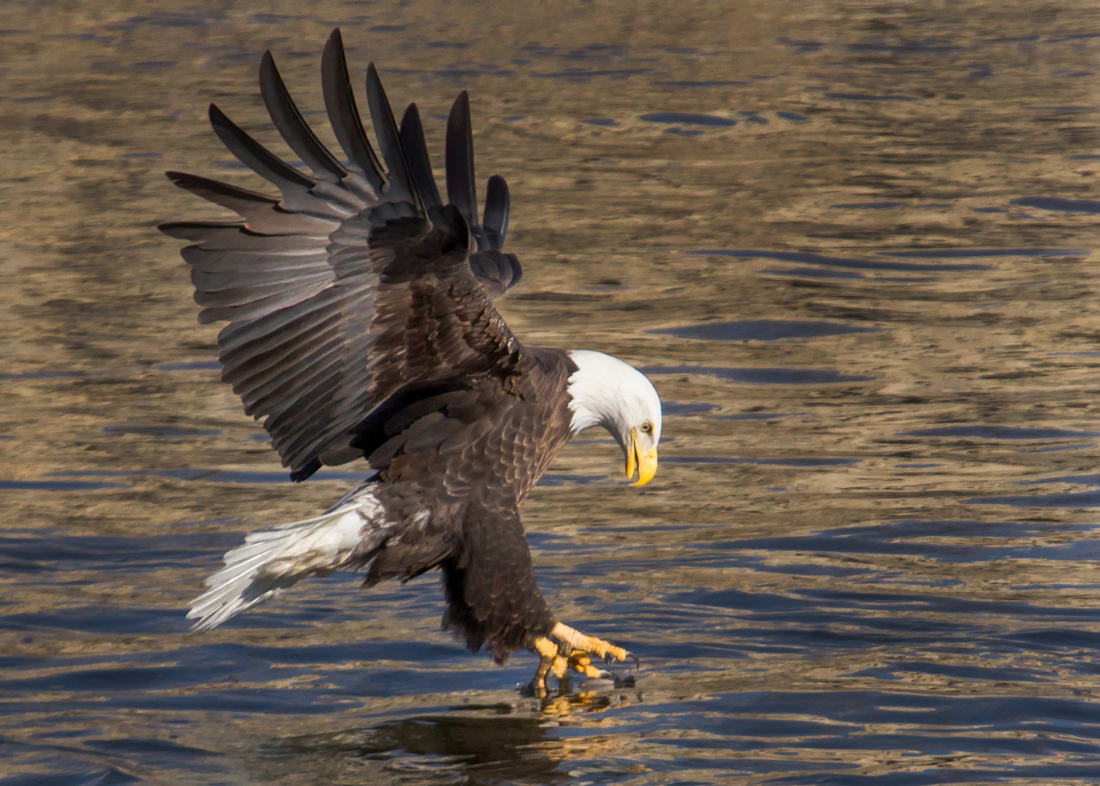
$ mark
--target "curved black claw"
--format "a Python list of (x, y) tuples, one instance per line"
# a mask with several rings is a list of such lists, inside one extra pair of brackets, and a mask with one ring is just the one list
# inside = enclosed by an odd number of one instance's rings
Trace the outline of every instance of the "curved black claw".
[[(626, 656), (633, 660), (633, 667), (635, 672), (640, 671), (640, 660), (634, 653), (624, 650)], [(610, 653), (604, 657), (605, 662), (610, 664), (618, 662)]]

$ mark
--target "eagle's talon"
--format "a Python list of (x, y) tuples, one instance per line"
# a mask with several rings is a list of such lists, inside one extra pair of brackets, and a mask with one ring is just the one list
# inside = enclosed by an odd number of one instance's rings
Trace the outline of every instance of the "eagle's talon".
[(593, 658), (601, 658), (608, 664), (626, 661), (627, 657), (634, 661), (635, 672), (639, 666), (639, 660), (634, 654), (600, 639), (585, 635), (560, 623), (556, 623), (549, 637), (539, 636), (533, 641), (533, 648), (540, 654), (540, 664), (534, 680), (543, 686), (543, 697), (548, 689), (546, 682), (552, 673), (560, 682), (567, 681), (570, 671), (574, 671), (589, 679), (614, 679), (617, 683), (620, 678), (612, 672), (592, 665)]

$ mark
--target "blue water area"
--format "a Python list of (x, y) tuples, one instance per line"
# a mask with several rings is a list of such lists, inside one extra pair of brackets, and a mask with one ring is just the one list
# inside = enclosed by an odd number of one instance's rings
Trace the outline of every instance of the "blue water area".
[(732, 368), (693, 366), (684, 366), (671, 367), (642, 367), (642, 373), (658, 375), (669, 374), (702, 375), (714, 376), (722, 379), (746, 384), (767, 385), (802, 385), (846, 383), (868, 381), (874, 377), (862, 375), (847, 375), (831, 370), (781, 368)]
[[(987, 504), (1029, 508), (1100, 508), (1100, 488), (1094, 490), (1079, 492), (1059, 492), (1047, 494), (1025, 495), (1011, 495), (968, 499), (967, 504)], [(1100, 474), (1073, 474), (1035, 480), (1021, 481), (1019, 485), (1039, 485), (1057, 483), (1087, 485), (1100, 487)]]
[[(121, 537), (101, 535), (75, 535), (53, 530), (29, 530), (11, 528), (0, 535), (0, 558), (9, 563), (36, 565), (37, 569), (48, 572), (62, 572), (74, 570), (80, 563), (119, 570), (139, 572), (197, 558), (208, 549), (235, 542), (239, 534), (235, 532), (213, 539), (218, 542), (212, 544), (210, 534), (180, 533), (152, 535), (141, 537)], [(88, 629), (95, 629), (100, 620), (86, 619), (80, 623)], [(124, 603), (116, 612), (129, 608)], [(78, 603), (83, 602), (77, 595), (73, 600)], [(10, 610), (4, 618), (10, 622)]]
[(882, 201), (880, 202), (852, 203), (846, 203), (836, 204), (829, 206), (835, 209), (856, 210), (887, 210), (905, 207), (908, 203), (893, 201)]
[(17, 104), (31, 104), (42, 103), (56, 100), (56, 97), (51, 95), (34, 95), (32, 96), (23, 96), (19, 97), (5, 96), (0, 96), (0, 100), (4, 100)]
[(651, 84), (661, 87), (682, 88), (700, 88), (721, 87), (744, 86), (750, 84), (750, 81), (740, 80), (680, 80), (676, 81), (656, 81)]
[(181, 469), (143, 469), (127, 470), (123, 469), (117, 470), (82, 470), (47, 473), (48, 476), (69, 477), (158, 477), (185, 480), (193, 480), (212, 475), (216, 470), (186, 468)]
[(742, 110), (737, 113), (740, 117), (744, 118), (744, 121), (752, 124), (763, 125), (768, 125), (768, 120), (760, 115), (758, 112), (749, 110)]
[(794, 122), (804, 122), (809, 120), (809, 118), (796, 112), (786, 111), (780, 111), (775, 114), (780, 118)]
[(648, 122), (667, 124), (697, 125), (719, 127), (728, 127), (736, 125), (736, 121), (731, 119), (707, 114), (676, 112), (655, 112), (641, 115), (641, 119)]
[(1013, 205), (1033, 208), (1050, 211), (1089, 214), (1100, 214), (1100, 201), (1084, 199), (1074, 199), (1055, 197), (1023, 197), (1010, 200), (1009, 203)]
[(909, 102), (917, 100), (914, 97), (901, 95), (856, 93), (826, 92), (823, 97), (830, 99), (844, 101), (875, 102)]
[(989, 497), (977, 497), (966, 500), (966, 504), (983, 505), (1005, 505), (1014, 507), (1033, 508), (1058, 508), (1077, 509), (1096, 508), (1100, 507), (1100, 489), (1081, 492), (1068, 492), (1032, 495), (1008, 495)]
[(582, 123), (600, 127), (614, 127), (618, 125), (616, 121), (610, 118), (591, 118), (587, 119), (581, 120)]
[(1020, 481), (1020, 485), (1035, 485), (1051, 483), (1062, 483), (1100, 486), (1100, 473), (1095, 474), (1076, 474), (1059, 476), (1037, 480)]
[(988, 248), (973, 249), (959, 248), (930, 248), (928, 249), (913, 249), (883, 252), (888, 256), (900, 258), (957, 259), (1012, 257), (1059, 257), (1088, 256), (1090, 252), (1086, 249), (1062, 248), (1004, 248), (1000, 249)]
[[(202, 480), (210, 482), (229, 483), (258, 484), (290, 483), (289, 470), (273, 472), (251, 471), (220, 471), (203, 476)], [(312, 475), (310, 480), (323, 481), (331, 480), (357, 482), (362, 480), (369, 474), (369, 470), (357, 472), (349, 472), (325, 470)]]
[[(275, 471), (250, 471), (234, 470), (224, 471), (212, 469), (183, 468), (179, 469), (131, 469), (72, 471), (49, 473), (54, 476), (83, 477), (156, 477), (190, 481), (201, 480), (210, 482), (255, 484), (290, 483), (289, 470)], [(318, 481), (347, 481), (358, 482), (363, 480), (372, 472), (365, 468), (361, 471), (340, 471), (323, 468), (303, 482)]]
[(790, 268), (770, 268), (759, 271), (763, 274), (777, 276), (828, 280), (831, 279), (846, 280), (865, 279), (864, 275), (850, 271), (836, 269), (805, 267), (794, 267)]
[(1096, 111), (1096, 107), (1085, 105), (1060, 105), (1056, 106), (1038, 106), (1028, 107), (1028, 109), (1034, 112), (1055, 113), (1090, 113)]
[(903, 432), (901, 436), (928, 437), (947, 437), (998, 440), (1038, 440), (1089, 437), (1100, 436), (1100, 432), (1062, 429), (1056, 428), (1035, 428), (986, 425), (960, 425), (926, 429), (921, 429)]
[(1082, 443), (1063, 445), (1053, 445), (1034, 448), (1022, 448), (1019, 452), (1042, 453), (1069, 452), (1087, 449), (1092, 447), (1092, 442), (1087, 443)]
[(22, 481), (12, 480), (0, 480), (0, 491), (36, 490), (41, 491), (86, 491), (93, 490), (126, 488), (125, 484), (103, 482), (48, 480)]
[(943, 54), (964, 51), (962, 47), (948, 39), (940, 38), (918, 38), (904, 40), (900, 42), (886, 41), (871, 41), (845, 45), (845, 50), (858, 53), (886, 53), (896, 56), (908, 56), (927, 53)]
[[(93, 371), (58, 369), (40, 369), (42, 370), (12, 373), (0, 373), (0, 381), (5, 380), (70, 379), (100, 376), (108, 372), (101, 370)], [(195, 370), (215, 370), (220, 371), (222, 367), (217, 360), (211, 361), (195, 361), (166, 363), (148, 367), (150, 370), (165, 372)]]
[(595, 69), (587, 69), (571, 68), (550, 72), (531, 73), (530, 76), (539, 78), (560, 79), (575, 81), (585, 81), (595, 78), (627, 79), (633, 76), (639, 76), (649, 73), (649, 68)]
[(123, 22), (115, 26), (118, 29), (129, 29), (143, 25), (171, 28), (204, 27), (212, 20), (208, 15), (200, 11), (188, 13), (182, 13), (162, 11), (158, 11), (142, 16), (130, 16)]
[(751, 412), (741, 413), (715, 416), (718, 419), (736, 421), (762, 421), (779, 419), (786, 416), (785, 414), (775, 413)]
[(188, 361), (165, 363), (153, 366), (154, 370), (167, 372), (176, 371), (203, 370), (213, 370), (220, 371), (222, 367), (221, 363), (216, 360), (208, 360), (206, 361)]
[(768, 320), (764, 319), (706, 323), (681, 327), (648, 330), (647, 333), (702, 340), (737, 341), (773, 341), (822, 337), (871, 332), (877, 329), (833, 322), (806, 320)]
[(119, 425), (121, 426), (107, 426), (102, 429), (103, 433), (110, 434), (125, 434), (147, 436), (158, 438), (188, 438), (214, 436), (224, 433), (222, 429), (184, 429), (166, 426)]
[(661, 410), (663, 416), (679, 416), (704, 413), (713, 411), (719, 408), (719, 405), (703, 402), (661, 402)]
[(686, 464), (747, 464), (763, 466), (774, 466), (798, 468), (824, 467), (853, 465), (859, 463), (858, 459), (847, 458), (805, 457), (779, 458), (744, 458), (688, 456), (666, 456), (661, 459), (664, 463)]
[(721, 256), (744, 259), (769, 259), (778, 261), (852, 269), (909, 272), (937, 272), (986, 270), (987, 266), (971, 264), (945, 265), (880, 261), (823, 255), (810, 252), (792, 252), (757, 250), (707, 249), (685, 252), (696, 255)]
[(603, 475), (587, 475), (552, 473), (545, 473), (540, 478), (536, 485), (543, 487), (561, 487), (577, 485), (587, 485), (606, 481), (607, 477)]
[[(1009, 521), (904, 519), (875, 524), (841, 527), (808, 534), (784, 536), (721, 540), (696, 546), (705, 550), (767, 553), (874, 554), (904, 555), (948, 563), (978, 563), (1001, 559), (1046, 559), (1060, 561), (1095, 559), (1100, 552), (1100, 539), (1087, 537), (1095, 528), (1091, 525)], [(905, 604), (970, 603), (974, 601), (931, 596), (922, 599), (913, 594)], [(1065, 609), (1066, 614), (1086, 614), (1100, 619), (1100, 610)], [(788, 572), (809, 566), (795, 564), (785, 567)]]
[(781, 35), (776, 38), (776, 42), (781, 45), (792, 49), (801, 54), (814, 53), (826, 48), (824, 42), (810, 39), (792, 39), (784, 35)]
[(67, 370), (40, 370), (38, 371), (15, 373), (0, 373), (0, 380), (31, 379), (51, 379), (78, 378), (87, 376), (87, 373), (83, 371)]
[[(254, 13), (249, 15), (248, 19), (252, 22), (259, 24), (279, 24), (283, 22), (290, 22), (305, 18), (301, 16), (296, 16), (274, 13)], [(428, 45), (433, 47), (434, 43)]]

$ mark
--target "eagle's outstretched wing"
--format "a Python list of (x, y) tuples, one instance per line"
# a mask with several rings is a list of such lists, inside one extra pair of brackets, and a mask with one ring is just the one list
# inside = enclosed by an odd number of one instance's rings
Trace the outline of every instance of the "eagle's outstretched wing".
[[(218, 337), (223, 378), (241, 396), (248, 414), (261, 418), (293, 480), (306, 479), (324, 464), (344, 463), (363, 454), (350, 445), (371, 412), (397, 392), (430, 388), (458, 375), (507, 373), (520, 348), (491, 302), (521, 277), (516, 257), (499, 251), (507, 228), (508, 192), (502, 177), (490, 179), (483, 222), (477, 222), (468, 100), (463, 92), (452, 109), (447, 138), (448, 205), (443, 205), (430, 167), (417, 107), (411, 104), (398, 127), (373, 63), (367, 72), (367, 101), (382, 160), (366, 137), (353, 95), (339, 30), (333, 31), (321, 61), (324, 98), (332, 129), (349, 162), (343, 165), (314, 135), (289, 95), (270, 54), (265, 52), (260, 71), (261, 91), (270, 116), (285, 141), (312, 170), (311, 176), (276, 157), (211, 105), (210, 119), (216, 134), (237, 158), (280, 189), (280, 199), (187, 173), (167, 173), (176, 185), (240, 214), (240, 221), (171, 222), (160, 227), (166, 234), (194, 242), (181, 252), (191, 271), (202, 322), (229, 321)], [(470, 235), (479, 245), (471, 254)]]

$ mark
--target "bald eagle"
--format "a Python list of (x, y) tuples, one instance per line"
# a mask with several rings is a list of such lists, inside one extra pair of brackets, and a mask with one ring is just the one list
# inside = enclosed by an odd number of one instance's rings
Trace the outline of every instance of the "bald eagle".
[(253, 533), (224, 556), (225, 566), (206, 580), (207, 590), (193, 601), (188, 616), (199, 630), (213, 627), (306, 577), (341, 570), (366, 570), (364, 586), (441, 569), (446, 602), (443, 625), (476, 652), (484, 645), (498, 663), (520, 646), (536, 651), (541, 659), (532, 685), (543, 694), (550, 673), (562, 678), (570, 668), (590, 677), (607, 676), (591, 660), (624, 661), (631, 653), (558, 622), (538, 589), (518, 506), (566, 442), (582, 429), (602, 425), (623, 448), (627, 476), (642, 486), (654, 476), (662, 424), (660, 400), (648, 378), (626, 363), (597, 351), (544, 349), (520, 344), (492, 303), (522, 277), (518, 258), (502, 251), (508, 225), (509, 193), (503, 177), (489, 178), (483, 214), (478, 218), (468, 95), (460, 92), (448, 118), (445, 145), (447, 203), (442, 200), (430, 165), (417, 106), (410, 104), (398, 126), (374, 65), (367, 67), (366, 96), (380, 157), (366, 136), (351, 86), (339, 29), (324, 48), (321, 73), (326, 112), (347, 163), (319, 142), (290, 96), (269, 51), (259, 66), (262, 97), (275, 127), (312, 174), (279, 159), (211, 104), (208, 114), (216, 135), (238, 159), (280, 191), (278, 198), (192, 174), (167, 172), (175, 185), (239, 214), (237, 220), (166, 223), (160, 230), (191, 243), (180, 252), (189, 267), (202, 322), (228, 321), (218, 336), (222, 377), (243, 400), (245, 413), (261, 419), (293, 481), (305, 480), (322, 467), (365, 458), (373, 472), (359, 486), (319, 517)]

